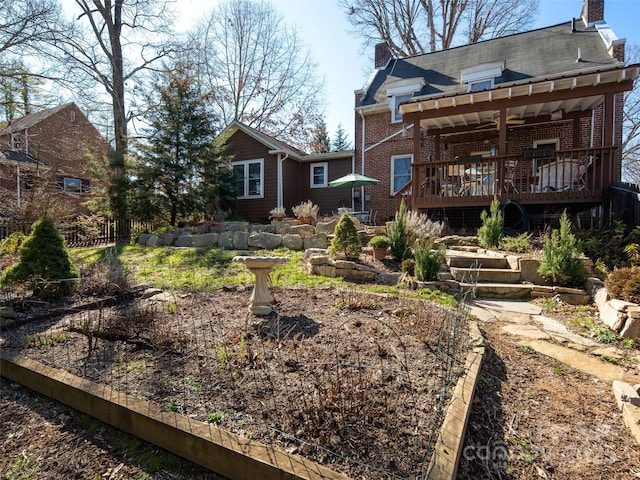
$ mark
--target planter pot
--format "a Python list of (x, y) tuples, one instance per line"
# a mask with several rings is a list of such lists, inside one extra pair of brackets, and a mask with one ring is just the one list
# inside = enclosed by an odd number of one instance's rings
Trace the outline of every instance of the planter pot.
[(309, 225), (312, 223), (313, 219), (313, 217), (298, 217), (298, 223), (302, 225)]
[(388, 248), (384, 247), (372, 247), (373, 251), (373, 255), (375, 259), (380, 260), (384, 259), (386, 257)]

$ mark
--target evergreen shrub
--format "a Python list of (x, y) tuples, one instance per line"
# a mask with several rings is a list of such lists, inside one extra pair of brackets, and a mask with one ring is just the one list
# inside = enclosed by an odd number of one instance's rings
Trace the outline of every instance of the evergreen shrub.
[(500, 242), (504, 235), (503, 231), (504, 225), (504, 218), (499, 206), (499, 201), (495, 196), (490, 207), (490, 214), (485, 210), (482, 211), (481, 218), (483, 225), (478, 229), (477, 234), (481, 246), (487, 248), (495, 248), (499, 247)]
[(332, 256), (342, 255), (346, 258), (353, 259), (358, 259), (362, 251), (362, 243), (353, 219), (345, 213), (340, 219), (335, 227), (334, 236), (329, 247), (329, 251)]
[(581, 257), (576, 238), (571, 232), (571, 223), (567, 216), (566, 211), (561, 215), (560, 222), (560, 228), (552, 230), (551, 235), (544, 239), (543, 256), (539, 264), (538, 272), (544, 280), (558, 286), (581, 286), (587, 278), (584, 263)]
[(605, 286), (612, 298), (628, 301), (633, 303), (640, 304), (640, 267), (636, 266), (630, 267), (617, 268), (609, 273), (605, 281)]
[(395, 217), (395, 221), (390, 224), (387, 229), (387, 237), (389, 238), (390, 250), (391, 255), (398, 261), (402, 261), (407, 254), (409, 245), (407, 230), (407, 209), (403, 199)]
[(58, 232), (51, 218), (45, 216), (34, 223), (31, 234), (27, 238), (19, 249), (19, 262), (6, 269), (0, 278), (0, 284), (21, 283), (31, 283), (34, 295), (45, 300), (53, 300), (71, 293), (76, 284), (79, 275), (71, 260), (62, 235)]

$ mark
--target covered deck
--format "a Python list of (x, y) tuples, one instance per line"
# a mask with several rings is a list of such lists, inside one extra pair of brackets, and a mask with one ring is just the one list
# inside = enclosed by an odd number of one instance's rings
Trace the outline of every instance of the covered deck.
[(603, 204), (607, 188), (613, 178), (614, 157), (618, 147), (599, 147), (552, 151), (525, 150), (516, 155), (478, 156), (460, 156), (451, 161), (436, 160), (412, 163), (412, 180), (400, 193), (404, 195), (410, 206), (416, 209), (445, 208), (468, 206), (488, 206), (494, 197), (502, 201), (515, 200), (524, 205), (541, 205), (556, 204), (560, 206), (570, 204), (580, 204), (586, 207)]

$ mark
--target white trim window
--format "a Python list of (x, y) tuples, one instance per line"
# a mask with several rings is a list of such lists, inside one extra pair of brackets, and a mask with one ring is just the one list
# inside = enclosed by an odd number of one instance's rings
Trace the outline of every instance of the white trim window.
[(254, 160), (232, 161), (232, 167), (234, 182), (234, 188), (237, 198), (242, 199), (264, 198), (264, 192), (263, 188), (264, 182), (264, 159), (252, 159)]
[(399, 109), (400, 105), (405, 102), (409, 100), (412, 96), (412, 94), (405, 94), (403, 95), (396, 95), (391, 98), (389, 104), (390, 102), (391, 115), (392, 113), (391, 123), (398, 123), (403, 120), (402, 115)]
[(461, 83), (467, 84), (467, 92), (474, 92), (493, 89), (495, 85), (495, 79), (503, 75), (505, 67), (505, 62), (493, 62), (475, 65), (461, 70)]
[(328, 183), (327, 181), (328, 173), (328, 162), (324, 162), (320, 163), (314, 163), (310, 164), (310, 188), (318, 188), (327, 187)]
[(406, 155), (395, 155), (391, 157), (391, 195), (395, 195), (400, 190), (408, 183), (411, 181), (412, 175), (412, 171), (411, 164), (413, 160), (413, 154), (408, 154)]
[(536, 150), (540, 149), (541, 152), (544, 152), (543, 156), (534, 158), (532, 163), (533, 167), (532, 171), (533, 175), (537, 175), (539, 167), (552, 161), (555, 159), (555, 151), (559, 150), (560, 140), (556, 138), (557, 139), (553, 139), (537, 140), (533, 142), (533, 148)]

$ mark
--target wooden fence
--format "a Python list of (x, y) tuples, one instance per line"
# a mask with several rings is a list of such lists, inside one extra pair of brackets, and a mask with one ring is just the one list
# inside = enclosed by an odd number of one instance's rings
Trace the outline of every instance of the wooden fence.
[[(66, 240), (67, 246), (71, 247), (101, 245), (115, 243), (129, 243), (131, 237), (140, 231), (151, 230), (159, 226), (154, 223), (129, 220), (125, 224), (112, 218), (95, 216), (70, 222), (57, 222), (56, 227)], [(0, 220), (0, 242), (14, 232), (23, 232), (26, 236), (30, 233), (32, 225), (28, 223), (17, 222), (9, 220)]]

